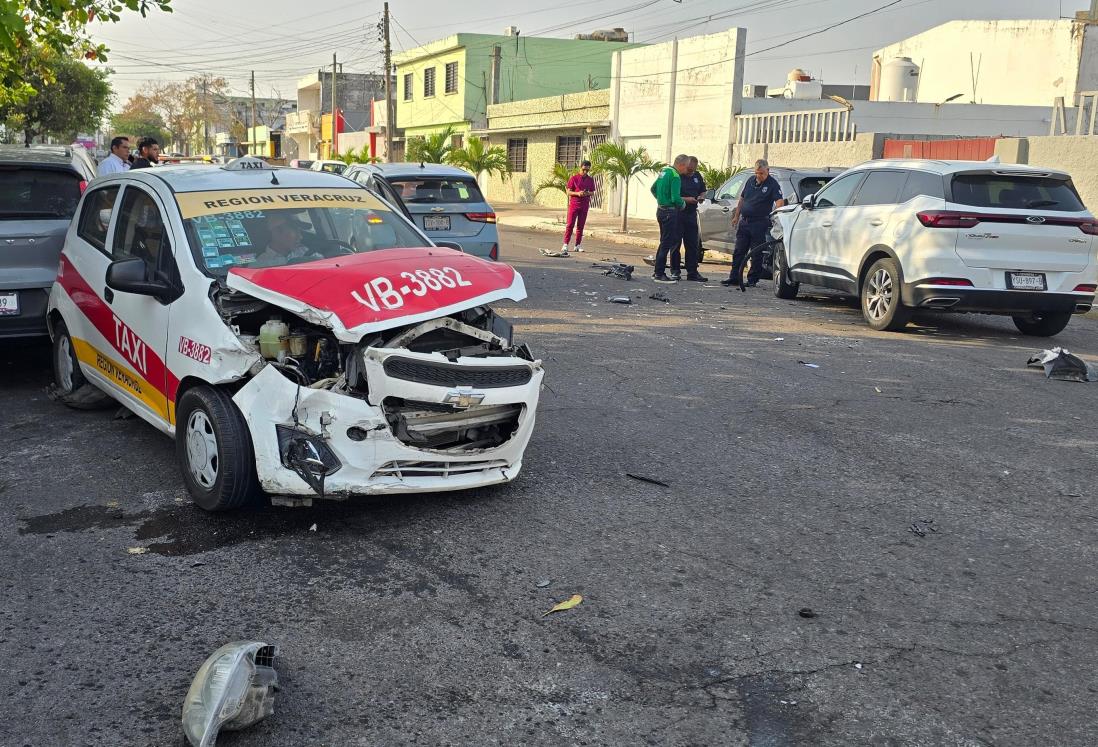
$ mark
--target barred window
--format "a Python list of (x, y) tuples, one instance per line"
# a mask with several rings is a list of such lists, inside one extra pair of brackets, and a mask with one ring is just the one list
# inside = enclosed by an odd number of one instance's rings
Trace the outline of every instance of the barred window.
[(411, 101), (413, 97), (413, 74), (409, 73), (404, 75), (403, 100), (407, 101)]
[(576, 167), (582, 159), (582, 138), (578, 136), (563, 136), (557, 138), (556, 157), (556, 162), (561, 164), (571, 169)]
[(433, 66), (424, 70), (424, 97), (431, 97), (435, 96), (436, 70)]
[(523, 138), (519, 139), (508, 139), (507, 144), (507, 155), (509, 164), (512, 172), (517, 173), (525, 173), (527, 170), (527, 139)]
[(444, 83), (445, 89), (445, 93), (456, 93), (458, 86), (458, 61), (445, 64), (445, 79)]

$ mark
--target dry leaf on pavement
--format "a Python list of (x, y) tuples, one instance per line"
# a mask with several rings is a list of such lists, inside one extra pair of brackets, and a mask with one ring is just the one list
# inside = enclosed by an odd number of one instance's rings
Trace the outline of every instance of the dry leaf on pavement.
[(583, 598), (580, 594), (575, 594), (569, 599), (559, 603), (542, 615), (546, 616), (552, 613), (571, 609), (582, 603)]

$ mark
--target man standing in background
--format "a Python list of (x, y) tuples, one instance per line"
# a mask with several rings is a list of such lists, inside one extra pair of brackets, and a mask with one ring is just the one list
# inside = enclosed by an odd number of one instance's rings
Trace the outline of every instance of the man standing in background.
[[(675, 157), (673, 166), (665, 166), (651, 187), (651, 191), (657, 202), (657, 220), (660, 232), (660, 243), (656, 254), (653, 279), (660, 283), (676, 282), (679, 278), (680, 268), (680, 257), (678, 251), (682, 241), (681, 219), (680, 214), (687, 203), (681, 195), (681, 176), (686, 172), (689, 159), (687, 155), (681, 154)], [(669, 254), (671, 259), (671, 277), (667, 276), (666, 271)]]
[(130, 148), (128, 138), (119, 136), (112, 139), (110, 146), (111, 153), (98, 164), (98, 175), (103, 175), (123, 172), (129, 170), (130, 166), (128, 159)]
[[(707, 282), (706, 278), (700, 275), (698, 270), (700, 259), (700, 242), (697, 206), (706, 190), (705, 180), (697, 171), (699, 160), (694, 156), (690, 156), (686, 171), (681, 179), (681, 194), (686, 205), (680, 213), (682, 241), (685, 252), (685, 263), (688, 281)], [(671, 277), (676, 279), (674, 271)]]
[(575, 229), (575, 242), (574, 247), (576, 252), (583, 252), (582, 245), (583, 232), (591, 198), (597, 188), (594, 179), (590, 176), (591, 164), (590, 160), (583, 160), (580, 166), (580, 172), (571, 176), (567, 183), (566, 192), (569, 201), (568, 206), (566, 229), (564, 235), (564, 241), (561, 251), (566, 254)]
[(749, 254), (751, 259), (751, 267), (747, 281), (747, 287), (755, 287), (761, 274), (761, 248), (769, 239), (770, 213), (785, 204), (779, 183), (770, 175), (768, 162), (763, 158), (755, 162), (755, 178), (746, 182), (732, 217), (732, 225), (737, 228), (732, 270), (728, 279), (720, 282), (725, 287), (738, 286), (743, 290), (743, 271)]
[(132, 169), (136, 169), (149, 168), (153, 165), (158, 163), (159, 145), (157, 141), (151, 137), (143, 137), (137, 141), (137, 156), (133, 161)]

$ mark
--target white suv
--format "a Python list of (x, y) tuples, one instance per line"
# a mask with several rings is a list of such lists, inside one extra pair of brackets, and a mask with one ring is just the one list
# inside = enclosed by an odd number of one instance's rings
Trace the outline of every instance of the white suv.
[(1051, 337), (1065, 328), (1073, 314), (1091, 310), (1098, 280), (1093, 237), (1098, 234), (1098, 221), (1085, 207), (1066, 172), (989, 162), (916, 160), (869, 161), (845, 172), (799, 205), (780, 210), (774, 215), (775, 261), (775, 293), (779, 298), (794, 299), (801, 282), (858, 294), (866, 321), (876, 330), (901, 330), (915, 308), (1011, 315), (1021, 333)]

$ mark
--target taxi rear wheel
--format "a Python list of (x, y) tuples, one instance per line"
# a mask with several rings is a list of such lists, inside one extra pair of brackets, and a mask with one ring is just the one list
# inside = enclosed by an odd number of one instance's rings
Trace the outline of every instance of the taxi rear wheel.
[(241, 508), (257, 494), (257, 481), (253, 448), (248, 427), (240, 411), (224, 391), (208, 386), (198, 386), (187, 391), (181, 399), (176, 412), (176, 450), (184, 480), (195, 504), (207, 511), (223, 511)]
[(88, 381), (81, 370), (77, 359), (74, 344), (63, 321), (58, 321), (54, 329), (52, 361), (53, 365), (54, 383), (51, 393), (55, 399), (72, 408), (85, 410), (98, 409), (111, 405), (113, 401), (110, 397)]

